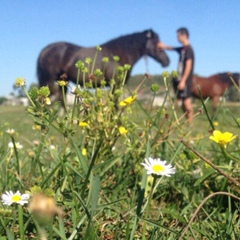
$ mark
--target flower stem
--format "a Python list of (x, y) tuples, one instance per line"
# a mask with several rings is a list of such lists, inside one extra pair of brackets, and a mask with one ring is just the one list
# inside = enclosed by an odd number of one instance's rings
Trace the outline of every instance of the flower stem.
[(153, 181), (151, 189), (148, 197), (148, 201), (146, 211), (146, 218), (148, 216), (150, 208), (151, 202), (151, 200), (153, 196), (154, 188), (156, 183), (157, 177), (155, 176), (153, 176)]
[(88, 182), (92, 169), (94, 166), (95, 161), (99, 151), (101, 147), (103, 142), (102, 139), (100, 139), (99, 144), (97, 147), (95, 152), (91, 160), (88, 170), (86, 175), (84, 184), (83, 185), (81, 193), (81, 197), (84, 198), (85, 191), (87, 186)]
[(166, 96), (168, 96), (170, 105), (172, 109), (174, 115), (175, 121), (176, 119), (176, 124), (179, 125), (179, 119), (178, 119), (175, 107), (176, 103), (173, 102), (169, 92), (169, 86), (168, 88), (167, 78), (165, 77), (163, 77), (165, 89), (166, 91)]
[(239, 163), (240, 163), (240, 159), (239, 159), (235, 157), (229, 153), (228, 153), (224, 147), (221, 147), (223, 153), (226, 159), (230, 159), (231, 161), (231, 159)]
[(17, 167), (17, 174), (20, 175), (21, 174), (20, 171), (20, 166), (18, 153), (17, 148), (15, 143), (15, 139), (11, 136), (11, 139), (14, 147), (14, 151), (16, 159)]
[(240, 182), (239, 182), (235, 179), (220, 169), (215, 165), (208, 159), (203, 156), (189, 145), (185, 142), (186, 141), (181, 140), (181, 143), (184, 145), (194, 153), (200, 158), (208, 164), (214, 169), (222, 175), (224, 176), (230, 181), (238, 187), (240, 187)]
[[(43, 226), (40, 226), (38, 222), (36, 221), (34, 221), (36, 225), (39, 237), (40, 240), (47, 240), (47, 233)], [(52, 234), (50, 234), (49, 237), (49, 239), (53, 239), (52, 236)], [(50, 233), (52, 233), (51, 231)], [(51, 226), (52, 228), (52, 225)]]
[(100, 50), (96, 50), (93, 61), (91, 71), (90, 73), (92, 74), (94, 70), (95, 65), (98, 54), (98, 51)]
[(62, 90), (63, 100), (65, 111), (67, 111), (67, 106), (66, 99), (66, 95), (64, 86), (62, 86)]
[[(154, 189), (156, 183), (157, 177), (155, 176), (153, 176), (153, 181), (151, 189), (148, 197), (146, 211), (146, 218), (148, 218), (149, 213), (151, 204), (151, 200), (153, 195)], [(143, 240), (145, 239), (146, 227), (146, 222), (144, 222), (142, 234), (142, 238)]]
[(23, 210), (21, 205), (18, 205), (18, 210), (19, 224), (20, 238), (22, 240), (26, 239), (25, 238), (24, 236), (24, 232), (23, 217)]
[(41, 136), (40, 143), (37, 150), (37, 153), (34, 159), (33, 164), (31, 167), (31, 170), (28, 176), (28, 180), (29, 182), (32, 176), (35, 172), (35, 170), (38, 163), (39, 165), (40, 172), (41, 170), (40, 158), (43, 148), (43, 144), (45, 140), (45, 136), (47, 135), (42, 134)]
[[(72, 109), (72, 116), (71, 120), (72, 122), (74, 118), (76, 105), (78, 101), (77, 100), (78, 97), (75, 95), (74, 99), (74, 103)], [(80, 75), (80, 69), (78, 69), (77, 76), (76, 86), (76, 90), (74, 91), (78, 92), (79, 85)]]
[(36, 106), (29, 95), (25, 87), (23, 86), (22, 88), (28, 99), (31, 103), (33, 107), (37, 107)]

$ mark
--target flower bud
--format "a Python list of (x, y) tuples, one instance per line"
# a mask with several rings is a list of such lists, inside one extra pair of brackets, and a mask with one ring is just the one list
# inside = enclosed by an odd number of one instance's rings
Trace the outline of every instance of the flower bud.
[(53, 197), (50, 197), (40, 193), (37, 193), (33, 195), (29, 204), (29, 209), (32, 214), (34, 218), (39, 224), (41, 226), (45, 226), (49, 224), (52, 220), (55, 215), (63, 216), (61, 215), (63, 214), (60, 208), (56, 206), (55, 202)]

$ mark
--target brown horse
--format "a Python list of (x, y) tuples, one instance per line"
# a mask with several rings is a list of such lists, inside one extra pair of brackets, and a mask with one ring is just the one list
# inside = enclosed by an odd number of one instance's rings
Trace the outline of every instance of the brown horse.
[[(212, 99), (213, 105), (213, 113), (215, 113), (220, 97), (223, 96), (223, 95), (227, 88), (234, 84), (230, 78), (229, 73), (219, 73), (221, 74), (216, 74), (209, 77), (200, 77), (195, 75), (193, 78), (192, 87), (191, 91), (193, 96), (200, 98), (199, 91), (200, 90), (202, 97), (205, 98), (209, 97)], [(240, 74), (238, 73), (234, 73), (230, 75), (232, 76), (232, 78), (237, 85), (238, 87), (240, 83)]]
[[(161, 64), (164, 67), (169, 65), (169, 59), (165, 52), (157, 47), (157, 43), (159, 40), (158, 36), (153, 30), (146, 30), (146, 31), (135, 33), (117, 38), (101, 45), (102, 50), (98, 54), (95, 65), (95, 68), (100, 68), (103, 72), (103, 63), (102, 61), (103, 57), (109, 57), (109, 61), (104, 72), (106, 81), (108, 84), (113, 75), (115, 63), (112, 56), (117, 56), (120, 58), (119, 65), (130, 64), (132, 67), (142, 56), (147, 55), (151, 57)], [(79, 60), (85, 61), (88, 56), (93, 59), (96, 52), (96, 47), (85, 48), (66, 42), (58, 42), (46, 46), (41, 52), (37, 61), (37, 73), (40, 87), (48, 85), (50, 90), (51, 94), (56, 95), (57, 100), (62, 100), (62, 95), (60, 89), (56, 91), (55, 84), (54, 85), (55, 80), (59, 80), (60, 76), (65, 73), (70, 81), (76, 83), (77, 73), (77, 69), (74, 64)], [(126, 82), (130, 75), (130, 70), (127, 76)], [(82, 79), (80, 79), (80, 84), (82, 84)]]

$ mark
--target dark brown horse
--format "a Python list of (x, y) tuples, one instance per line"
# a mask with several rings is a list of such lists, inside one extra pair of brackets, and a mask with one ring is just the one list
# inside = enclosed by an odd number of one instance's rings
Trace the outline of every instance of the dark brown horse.
[[(130, 64), (132, 67), (142, 56), (147, 55), (151, 57), (161, 64), (164, 67), (169, 65), (169, 59), (165, 52), (157, 47), (157, 43), (159, 40), (158, 36), (153, 30), (146, 30), (146, 31), (135, 33), (117, 38), (101, 45), (102, 50), (98, 54), (95, 66), (95, 68), (103, 69), (102, 57), (109, 57), (109, 61), (104, 73), (106, 82), (109, 82), (113, 75), (114, 67), (114, 63), (113, 56), (117, 56), (120, 58), (119, 65)], [(85, 61), (88, 56), (93, 59), (96, 52), (96, 47), (85, 48), (66, 42), (58, 42), (46, 46), (41, 52), (38, 58), (37, 65), (37, 73), (40, 87), (48, 85), (51, 92), (51, 94), (58, 95), (56, 98), (61, 101), (61, 94), (60, 89), (56, 91), (54, 84), (55, 80), (59, 80), (60, 76), (65, 73), (70, 81), (76, 83), (77, 73), (77, 69), (74, 64), (79, 60)], [(129, 72), (126, 81), (129, 77), (131, 72)], [(80, 79), (80, 84), (82, 84), (82, 79)]]
[[(192, 87), (191, 91), (193, 96), (197, 97), (198, 98), (200, 97), (198, 88), (199, 88), (202, 96), (204, 98), (210, 97), (212, 99), (213, 103), (213, 113), (215, 113), (220, 97), (223, 96), (223, 95), (227, 88), (234, 84), (230, 78), (229, 73), (219, 73), (221, 74), (216, 74), (209, 77), (200, 77), (195, 75), (193, 78)], [(232, 76), (232, 78), (237, 85), (238, 87), (240, 83), (240, 74), (238, 73), (234, 73), (230, 75)]]

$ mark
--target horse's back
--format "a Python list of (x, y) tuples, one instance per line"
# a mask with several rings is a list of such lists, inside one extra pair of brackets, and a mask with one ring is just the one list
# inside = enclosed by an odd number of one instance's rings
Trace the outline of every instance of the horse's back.
[(67, 42), (57, 42), (48, 45), (44, 48), (42, 50), (39, 55), (37, 62), (37, 73), (40, 85), (41, 86), (45, 85), (50, 81), (56, 80), (56, 77), (61, 74), (66, 70), (66, 66), (70, 63), (68, 62), (73, 62), (71, 60), (76, 52), (77, 52), (82, 48), (78, 46)]
[(228, 86), (228, 84), (224, 78), (224, 82), (223, 79), (222, 81), (223, 75), (217, 74), (215, 74), (208, 77), (204, 77), (196, 76), (196, 75), (193, 77), (192, 90), (191, 90), (193, 95), (197, 97), (199, 97), (199, 90), (201, 93), (202, 97), (206, 98), (209, 97), (214, 98), (212, 97), (218, 96), (222, 96), (224, 92)]
[(71, 43), (65, 42), (57, 42), (48, 45), (44, 48), (42, 50), (39, 55), (38, 60), (38, 62), (42, 60), (45, 60), (51, 58), (56, 58), (56, 56), (61, 58), (65, 56), (66, 53), (71, 54), (77, 51), (83, 47), (81, 47)]

